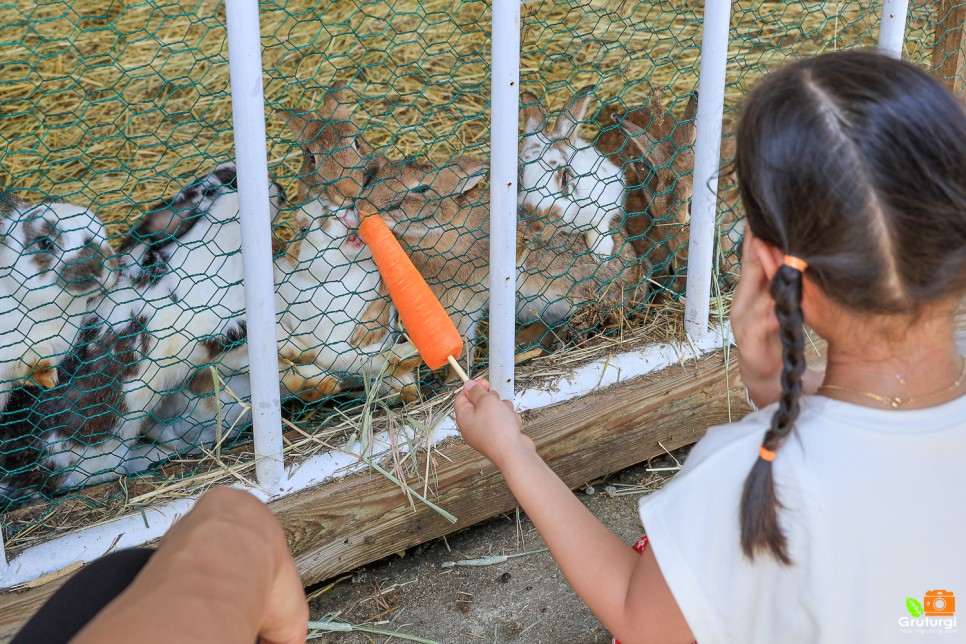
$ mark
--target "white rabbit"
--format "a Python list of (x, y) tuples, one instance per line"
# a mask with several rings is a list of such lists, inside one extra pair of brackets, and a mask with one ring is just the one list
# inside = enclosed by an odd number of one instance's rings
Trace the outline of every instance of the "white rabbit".
[(279, 350), (281, 359), (299, 369), (284, 376), (281, 382), (290, 393), (309, 400), (337, 390), (299, 383), (301, 377), (320, 384), (327, 372), (335, 386), (342, 375), (376, 379), (407, 402), (419, 397), (414, 372), (420, 361), (416, 351), (409, 342), (399, 342), (395, 311), (387, 296), (370, 251), (353, 232), (358, 223), (353, 208), (336, 208), (323, 197), (303, 203), (297, 215), (303, 234), (276, 261), (277, 304), (279, 316)]
[[(350, 219), (355, 213), (348, 207), (338, 208), (324, 196), (308, 199), (294, 214), (300, 234), (278, 251), (274, 264), (281, 393), (310, 401), (338, 392), (344, 377), (380, 378), (387, 391), (396, 391), (405, 402), (418, 397), (414, 372), (419, 360), (416, 350), (407, 342), (396, 343), (398, 336), (394, 311), (370, 252), (353, 232), (358, 222)], [(183, 191), (174, 199), (182, 208), (189, 204), (199, 211), (210, 207), (202, 200), (219, 195), (208, 211), (207, 220), (227, 222), (219, 236), (219, 243), (224, 249), (226, 240), (240, 237), (240, 227), (234, 218), (238, 210), (234, 165), (225, 164), (193, 183), (199, 188)], [(273, 217), (277, 220), (288, 214), (280, 208), (281, 200), (279, 188), (273, 185)], [(232, 351), (233, 360), (242, 360), (242, 355)], [(243, 371), (247, 364), (237, 362), (236, 368)], [(229, 230), (227, 219), (234, 221)]]
[(7, 478), (26, 477), (22, 485), (37, 487), (48, 477), (46, 472), (37, 470), (35, 465), (41, 453), (40, 444), (35, 437), (41, 418), (30, 410), (34, 400), (58, 385), (61, 362), (67, 355), (87, 309), (88, 301), (116, 283), (118, 260), (108, 243), (103, 223), (91, 211), (72, 204), (53, 202), (29, 205), (5, 193), (0, 198), (0, 469), (0, 493), (7, 492)]
[(613, 230), (622, 224), (626, 185), (623, 172), (619, 166), (604, 156), (590, 143), (578, 136), (577, 129), (586, 112), (594, 87), (590, 86), (582, 89), (575, 94), (566, 111), (559, 116), (551, 129), (543, 108), (536, 96), (525, 92), (520, 96), (523, 102), (524, 134), (520, 155), (521, 175), (518, 199), (518, 206), (526, 206), (567, 223), (585, 234), (588, 246), (594, 253), (608, 258), (615, 254)]
[(90, 299), (116, 282), (117, 259), (108, 243), (103, 224), (91, 211), (68, 203), (48, 202), (30, 206), (7, 194), (0, 197), (0, 410), (4, 409), (11, 389), (22, 382), (50, 388), (58, 383), (57, 366), (67, 351)]

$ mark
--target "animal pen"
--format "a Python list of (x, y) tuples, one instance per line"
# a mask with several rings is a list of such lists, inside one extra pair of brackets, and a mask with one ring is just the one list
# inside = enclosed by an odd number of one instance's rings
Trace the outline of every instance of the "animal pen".
[[(457, 388), (445, 374), (417, 368), (388, 306), (374, 314), (366, 331), (387, 337), (378, 370), (335, 354), (335, 338), (369, 360), (331, 318), (385, 297), (364, 275), (365, 251), (352, 243), (355, 201), (375, 204), (413, 255), (456, 255), (423, 273), (438, 292), (473, 293), (447, 304), (473, 342), (464, 364), (514, 401), (543, 457), (573, 487), (697, 440), (707, 427), (746, 413), (726, 320), (741, 238), (740, 205), (729, 173), (731, 125), (742, 94), (759, 77), (789, 58), (856, 46), (876, 46), (926, 67), (963, 94), (966, 3), (953, 0), (706, 1), (543, 0), (385, 2), (94, 0), (0, 4), (1, 182), (20, 202), (63, 201), (97, 213), (115, 250), (142, 248), (143, 290), (170, 281), (169, 300), (191, 319), (147, 326), (141, 361), (158, 360), (157, 369), (129, 367), (156, 406), (71, 411), (158, 428), (132, 439), (140, 447), (187, 426), (150, 467), (84, 468), (86, 446), (11, 432), (81, 386), (86, 314), (71, 315), (64, 349), (4, 373), (3, 498), (0, 633), (8, 638), (70, 571), (110, 551), (156, 540), (212, 484), (242, 485), (269, 503), (283, 523), (306, 585), (512, 509), (515, 503), (495, 469), (458, 440), (451, 407)], [(217, 351), (187, 366), (177, 387), (151, 379), (185, 355), (152, 349), (182, 337)], [(185, 284), (202, 293), (220, 320), (242, 320), (235, 336), (199, 326)], [(441, 220), (446, 200), (489, 213), (476, 227)], [(134, 235), (160, 213), (176, 223), (172, 239)], [(379, 203), (375, 195), (398, 183), (413, 194)], [(444, 245), (433, 227), (458, 227), (453, 248)], [(51, 253), (48, 233), (19, 254)], [(393, 216), (419, 197), (429, 205), (415, 216)], [(610, 180), (620, 187), (613, 218), (605, 203)], [(3, 266), (1, 280), (29, 280), (12, 266)], [(330, 304), (310, 320), (300, 313), (323, 300)], [(573, 158), (548, 160), (561, 140)], [(3, 328), (0, 342), (15, 345), (18, 328)], [(175, 249), (197, 236), (182, 265)], [(241, 374), (224, 356), (245, 353)], [(13, 481), (29, 475), (31, 484), (15, 495)], [(5, 289), (5, 311), (21, 291)], [(26, 212), (4, 205), (7, 220)], [(216, 224), (197, 234), (205, 216)]]

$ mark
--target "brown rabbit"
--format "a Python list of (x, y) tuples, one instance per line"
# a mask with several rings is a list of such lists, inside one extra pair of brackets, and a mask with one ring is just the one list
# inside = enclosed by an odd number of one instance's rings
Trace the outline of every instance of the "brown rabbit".
[[(450, 165), (437, 167), (412, 163), (392, 164), (383, 160), (376, 164), (372, 182), (357, 199), (357, 210), (366, 213), (377, 213), (387, 222), (456, 324), (461, 334), (472, 343), (488, 305), (489, 219), (488, 192), (479, 187), (486, 168), (482, 162), (465, 157)], [(581, 306), (597, 301), (604, 307), (617, 308), (630, 299), (643, 299), (646, 264), (635, 259), (629, 245), (627, 254), (603, 261), (590, 252), (583, 234), (576, 231), (564, 231), (555, 226), (556, 214), (524, 210), (518, 226), (518, 322), (540, 320), (550, 327), (571, 315)], [(625, 246), (622, 239), (615, 243)]]
[[(680, 122), (665, 108), (662, 90), (652, 89), (644, 107), (622, 116), (612, 116), (625, 140), (610, 136), (606, 145), (628, 158), (635, 152), (641, 156), (631, 165), (629, 172), (633, 172), (650, 204), (646, 210), (648, 217), (629, 217), (627, 227), (633, 240), (647, 240), (644, 245), (655, 244), (651, 249), (643, 249), (656, 266), (665, 266), (669, 275), (679, 274), (686, 266), (693, 178), (695, 127), (694, 119), (697, 109), (697, 96), (691, 97)], [(721, 254), (720, 269), (727, 285), (733, 285), (737, 278), (737, 254), (733, 251), (741, 239), (743, 228), (738, 220), (737, 204), (738, 194), (731, 172), (722, 174), (719, 183), (719, 209), (721, 213), (717, 225)], [(734, 158), (733, 137), (726, 136), (722, 143), (721, 155), (724, 160)], [(680, 279), (674, 281), (674, 290), (684, 289)]]

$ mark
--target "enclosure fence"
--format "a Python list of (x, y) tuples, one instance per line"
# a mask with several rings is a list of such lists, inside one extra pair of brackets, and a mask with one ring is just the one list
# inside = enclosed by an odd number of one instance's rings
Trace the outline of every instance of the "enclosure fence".
[[(370, 448), (373, 412), (404, 426), (404, 409), (419, 406), (434, 422), (407, 450), (456, 434), (454, 423), (439, 412), (437, 392), (453, 391), (443, 375), (422, 369), (354, 232), (363, 203), (383, 215), (468, 338), (467, 364), (524, 411), (561, 399), (514, 382), (520, 355), (571, 352), (600, 340), (639, 336), (646, 346), (615, 378), (627, 378), (728, 344), (726, 318), (743, 229), (731, 161), (735, 109), (753, 81), (790, 58), (857, 46), (875, 46), (933, 71), (962, 97), (966, 66), (966, 2), (885, 0), (646, 2), (615, 0), (339, 2), (276, 0), (4, 3), (0, 0), (1, 212), (0, 458), (4, 551), (0, 585), (7, 588), (161, 535), (211, 482), (232, 481), (268, 501), (298, 492), (360, 465), (380, 468)], [(137, 488), (139, 481), (194, 481), (164, 493)], [(326, 431), (353, 448), (328, 451)], [(616, 382), (602, 376), (566, 396)]]

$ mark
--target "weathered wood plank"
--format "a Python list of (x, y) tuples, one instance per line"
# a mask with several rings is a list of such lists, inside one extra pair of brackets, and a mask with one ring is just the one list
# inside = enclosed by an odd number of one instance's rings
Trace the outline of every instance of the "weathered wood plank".
[(958, 95), (962, 95), (966, 71), (966, 5), (960, 0), (940, 0), (937, 9), (938, 22), (935, 28), (935, 41), (932, 54), (932, 64), (937, 73), (951, 91)]
[(65, 576), (45, 584), (32, 588), (20, 591), (3, 593), (0, 597), (0, 641), (5, 642), (9, 641), (54, 592), (62, 586), (69, 576)]

